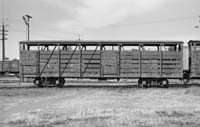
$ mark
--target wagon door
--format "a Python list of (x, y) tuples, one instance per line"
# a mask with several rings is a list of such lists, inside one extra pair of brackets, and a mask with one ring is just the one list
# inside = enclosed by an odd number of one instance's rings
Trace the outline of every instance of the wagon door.
[(111, 77), (109, 78), (116, 77), (118, 74), (118, 52), (114, 51), (103, 51), (102, 54), (101, 58), (102, 66), (102, 76), (105, 77)]

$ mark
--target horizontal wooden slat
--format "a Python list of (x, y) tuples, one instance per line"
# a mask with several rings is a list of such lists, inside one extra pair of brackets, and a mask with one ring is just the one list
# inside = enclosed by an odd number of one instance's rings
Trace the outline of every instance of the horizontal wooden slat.
[(100, 60), (82, 60), (82, 63), (100, 63)]
[(129, 77), (139, 77), (139, 73), (122, 73), (121, 72), (120, 77), (126, 77), (124, 78)]
[(81, 76), (84, 77), (100, 77), (100, 73), (85, 73)]
[(139, 68), (139, 64), (120, 64), (120, 68)]
[(165, 55), (168, 56), (166, 55), (171, 56), (182, 56), (182, 52), (170, 51), (168, 52), (162, 52), (162, 53), (165, 57)]
[(100, 64), (82, 64), (82, 68), (88, 67), (89, 68), (100, 68)]
[(123, 73), (128, 73), (133, 72), (134, 73), (139, 72), (139, 67), (138, 69), (134, 69), (130, 68), (132, 69), (120, 69), (120, 72)]
[(180, 60), (162, 60), (163, 65), (164, 64), (166, 63), (173, 64), (182, 64), (182, 61)]
[(120, 52), (121, 56), (134, 56), (138, 55), (139, 57), (140, 51), (122, 51)]
[(157, 77), (161, 77), (159, 73), (142, 73), (141, 77), (152, 77), (153, 78)]
[(181, 65), (162, 65), (162, 68), (181, 68)]
[(59, 76), (58, 73), (42, 73), (42, 75), (40, 76), (45, 77), (58, 77)]
[(141, 62), (138, 60), (120, 60), (120, 64), (139, 64)]
[(141, 63), (153, 64), (153, 63), (157, 64), (160, 63), (160, 60), (143, 60), (142, 58)]
[(140, 55), (132, 55), (126, 54), (128, 55), (124, 54), (123, 55), (121, 54), (120, 53), (120, 58), (123, 59), (139, 59)]
[(85, 72), (100, 72), (100, 69), (99, 68), (95, 69), (97, 68), (84, 68), (83, 67), (82, 72), (84, 71)]
[(22, 66), (21, 69), (21, 73), (24, 74), (36, 74), (37, 72), (37, 67), (35, 66)]

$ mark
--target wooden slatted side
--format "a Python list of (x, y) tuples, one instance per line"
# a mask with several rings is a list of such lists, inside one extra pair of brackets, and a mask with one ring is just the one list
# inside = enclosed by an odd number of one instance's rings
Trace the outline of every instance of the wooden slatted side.
[(9, 61), (4, 61), (3, 63), (3, 67), (4, 71), (10, 72), (11, 66), (11, 62)]
[[(182, 54), (179, 52), (162, 52), (162, 57), (161, 56), (161, 52), (157, 51), (141, 51), (141, 55), (139, 51), (120, 51), (120, 64), (118, 60), (119, 56), (119, 51), (102, 51), (102, 53), (99, 51), (94, 52), (94, 50), (88, 51), (83, 50), (81, 56), (79, 51), (61, 51), (60, 62), (61, 63), (60, 68), (61, 72), (64, 71), (62, 76), (69, 77), (100, 77), (101, 70), (104, 77), (118, 77), (118, 68), (121, 77), (139, 77), (140, 75), (143, 77), (182, 77)], [(52, 51), (41, 51), (39, 56), (40, 60), (40, 72), (43, 72), (41, 76), (53, 77), (57, 77), (59, 74), (59, 52), (55, 51), (52, 55)], [(21, 60), (23, 64), (23, 71), (30, 75), (31, 74), (36, 74), (38, 69), (36, 65), (38, 61), (37, 59), (38, 51), (26, 51), (23, 53), (21, 53)], [(196, 61), (199, 61), (200, 59), (196, 55)], [(162, 58), (162, 66), (160, 64), (160, 58)], [(120, 68), (117, 67), (120, 65)], [(162, 72), (162, 74), (159, 73)]]
[[(70, 76), (74, 77), (80, 76), (80, 58), (79, 51), (61, 51), (60, 54), (60, 70), (63, 74), (62, 76), (72, 75)], [(51, 77), (58, 77), (59, 75), (59, 52), (57, 51), (51, 52), (53, 51), (41, 51), (40, 54), (40, 72), (43, 74), (40, 76)], [(48, 61), (48, 65), (47, 63)]]
[(31, 66), (33, 65), (29, 66), (25, 65), (27, 66), (22, 66), (21, 69), (22, 74), (21, 72), (21, 74), (25, 76), (26, 75), (36, 75), (38, 71), (36, 70), (38, 70), (37, 67), (38, 66)]
[[(74, 50), (62, 50), (59, 52), (63, 55), (69, 55), (73, 54)], [(85, 55), (90, 55), (95, 51), (93, 50), (82, 50), (82, 54)], [(52, 50), (48, 50), (50, 51), (40, 51), (41, 54), (46, 55), (50, 55), (52, 52)], [(56, 49), (54, 52), (55, 55), (58, 55), (59, 53), (58, 49), (57, 51)], [(75, 54), (79, 54), (80, 52), (80, 50), (78, 50), (78, 47), (75, 52), (77, 53)], [(100, 51), (98, 50), (94, 53), (96, 54), (100, 54)]]
[(140, 52), (138, 51), (122, 51), (121, 50), (120, 55), (121, 60), (138, 60), (140, 56)]
[(84, 77), (100, 77), (100, 51), (95, 51), (94, 53), (94, 50), (88, 50), (86, 51), (82, 51), (82, 73), (85, 73), (81, 76)]
[(0, 72), (3, 72), (2, 63), (2, 61), (0, 61)]
[(154, 60), (148, 59), (150, 60), (142, 60), (141, 67), (142, 68), (141, 71), (141, 76), (144, 77), (160, 77), (160, 61)]
[[(11, 61), (3, 61), (5, 62), (1, 61), (0, 62), (0, 72), (10, 72), (11, 70)], [(2, 69), (2, 65), (3, 63), (3, 67)]]
[(182, 60), (182, 56), (181, 52), (174, 52), (170, 51), (172, 52), (162, 52), (163, 56), (163, 59), (167, 59), (171, 60), (175, 59), (176, 60)]
[(122, 51), (120, 54), (120, 76), (125, 78), (128, 77), (139, 77), (140, 73), (139, 75), (140, 69), (139, 71), (139, 66), (140, 60), (139, 62), (140, 56), (140, 52), (138, 51)]
[(21, 65), (36, 65), (38, 62), (38, 55), (39, 55), (38, 51), (21, 51), (20, 56), (21, 61)]
[(17, 61), (11, 61), (11, 72), (19, 72), (19, 61), (15, 60)]
[[(67, 55), (61, 54), (61, 59), (70, 59), (71, 57), (71, 55)], [(41, 54), (41, 59), (45, 59), (49, 58), (50, 55)], [(91, 56), (86, 54), (85, 54), (81, 56), (83, 57), (81, 58), (86, 59), (90, 59)], [(72, 58), (75, 59), (79, 59), (80, 58), (79, 54), (75, 53), (77, 54), (74, 54)], [(100, 59), (100, 55), (96, 54), (93, 56), (93, 59)], [(54, 54), (51, 58), (52, 59), (57, 59), (59, 55), (58, 54)]]
[(38, 65), (39, 59), (38, 60), (39, 52), (37, 51), (21, 51), (20, 54), (21, 63), (19, 64), (21, 64), (20, 71), (23, 76), (29, 75), (33, 75), (32, 76), (37, 74), (38, 69)]
[(81, 72), (82, 70), (82, 77), (100, 77), (100, 60), (101, 62), (100, 58), (101, 57), (100, 55), (100, 51), (88, 50), (87, 51), (83, 50), (82, 53), (82, 67)]
[[(80, 57), (80, 53), (79, 55), (80, 51), (61, 51), (60, 61), (61, 65), (61, 72), (63, 72), (63, 75), (61, 76), (68, 77), (80, 77), (80, 73), (84, 71), (83, 77), (91, 77), (97, 75), (99, 75), (100, 69), (100, 51), (96, 51), (94, 55), (93, 53), (95, 52), (93, 50), (89, 51), (82, 51), (82, 55)], [(52, 56), (51, 55), (52, 52), (48, 51), (46, 51), (39, 53), (41, 54), (40, 59), (41, 57), (41, 68), (40, 70), (44, 67), (46, 62), (48, 62), (48, 58), (51, 56), (51, 59), (50, 59), (47, 67), (44, 72), (44, 75), (48, 76), (48, 72), (51, 76), (58, 76), (58, 71), (59, 67), (58, 63), (59, 53), (58, 51), (55, 51)], [(82, 58), (80, 62), (80, 58), (81, 57)], [(80, 63), (82, 65), (80, 66)]]
[(59, 75), (59, 52), (57, 51), (40, 51), (40, 73), (42, 77), (58, 77)]
[(162, 64), (162, 76), (165, 77), (172, 77), (170, 78), (177, 77), (182, 77), (183, 75), (183, 69), (182, 60), (182, 56), (181, 52), (176, 52), (170, 51), (172, 52), (163, 52), (162, 55), (163, 53), (162, 59), (163, 57)]
[(194, 56), (190, 56), (192, 57), (191, 60), (191, 68), (190, 69), (191, 73), (191, 77), (200, 77), (200, 51), (191, 51), (193, 55)]
[(159, 60), (160, 58), (160, 52), (158, 51), (143, 51), (141, 52), (142, 54), (141, 53), (142, 57), (141, 55), (142, 60)]
[[(121, 56), (121, 60), (120, 64), (121, 70), (120, 69), (121, 75), (122, 77), (126, 77), (124, 76), (131, 77), (140, 77), (140, 66), (141, 68), (141, 76), (152, 77), (158, 77), (160, 74), (160, 56), (160, 52), (154, 51), (145, 51), (141, 52), (141, 61), (140, 60), (140, 52), (138, 51), (133, 51), (129, 52), (123, 52)], [(141, 66), (140, 63), (140, 61), (141, 62)], [(130, 57), (127, 57), (128, 56)]]
[[(181, 52), (162, 52), (162, 56), (161, 57), (161, 52), (157, 51), (142, 51), (141, 54), (141, 61), (140, 61), (139, 56), (140, 55), (139, 51), (130, 51), (132, 52), (123, 51), (122, 53), (121, 51), (120, 62), (120, 68), (121, 76), (123, 77), (127, 76), (128, 77), (139, 77), (140, 75), (140, 62), (141, 62), (141, 76), (144, 77), (182, 77), (182, 56)], [(161, 63), (160, 59), (162, 58), (162, 63)], [(162, 71), (162, 75), (161, 73)]]
[(106, 75), (114, 76), (115, 74), (117, 77), (118, 67), (118, 52), (114, 51), (103, 51), (102, 54), (102, 61), (101, 59), (102, 63), (101, 61), (103, 73), (104, 78)]

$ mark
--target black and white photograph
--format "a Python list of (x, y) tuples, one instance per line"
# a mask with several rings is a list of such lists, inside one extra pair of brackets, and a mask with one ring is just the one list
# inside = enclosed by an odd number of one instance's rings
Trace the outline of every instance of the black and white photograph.
[(200, 127), (200, 0), (0, 0), (0, 127)]

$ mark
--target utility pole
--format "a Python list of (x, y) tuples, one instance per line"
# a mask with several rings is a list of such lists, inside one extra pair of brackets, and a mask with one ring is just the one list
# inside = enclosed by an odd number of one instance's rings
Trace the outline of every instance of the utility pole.
[(5, 40), (7, 40), (6, 36), (9, 34), (5, 33), (9, 31), (7, 30), (5, 30), (4, 20), (3, 18), (2, 29), (1, 31), (0, 29), (1, 33), (0, 34), (2, 35), (2, 39), (1, 37), (2, 43), (2, 61), (5, 61)]

